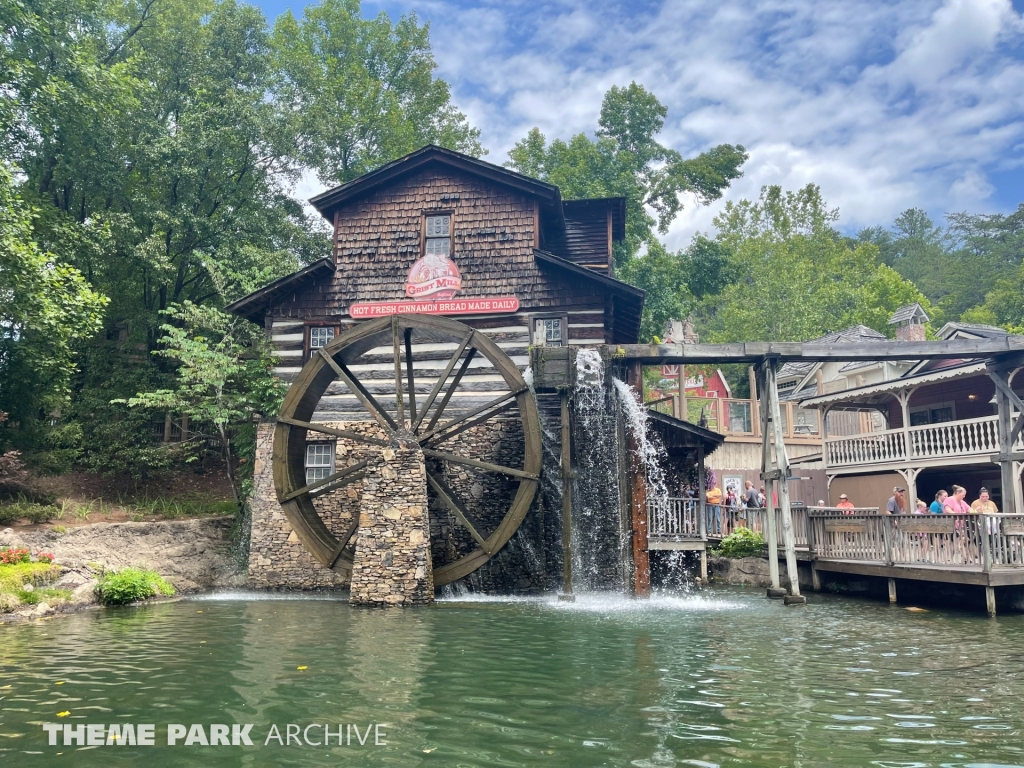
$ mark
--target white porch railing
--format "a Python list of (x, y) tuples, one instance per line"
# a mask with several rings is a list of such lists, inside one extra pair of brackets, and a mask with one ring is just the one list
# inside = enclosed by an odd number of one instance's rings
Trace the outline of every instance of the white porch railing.
[[(906, 461), (953, 458), (998, 453), (998, 416), (953, 421), (861, 435), (827, 438), (823, 448), (828, 468), (895, 463)], [(1024, 446), (1024, 434), (1015, 442), (1018, 449)]]
[(671, 497), (662, 499), (648, 499), (647, 509), (648, 513), (648, 538), (672, 540), (682, 540), (687, 539), (706, 540), (706, 533), (701, 512), (704, 505), (696, 499)]

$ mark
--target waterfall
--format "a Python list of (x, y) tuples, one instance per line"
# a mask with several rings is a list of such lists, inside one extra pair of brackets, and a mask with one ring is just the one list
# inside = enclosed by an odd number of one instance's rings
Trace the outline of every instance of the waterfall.
[(659, 457), (664, 452), (657, 437), (648, 431), (648, 411), (638, 400), (634, 392), (628, 385), (617, 378), (612, 378), (613, 383), (626, 418), (626, 423), (636, 447), (633, 458), (635, 469), (646, 473), (648, 499), (664, 501), (669, 497), (665, 473), (659, 462)]
[(619, 461), (616, 435), (618, 424), (616, 409), (606, 384), (603, 359), (595, 349), (579, 349), (576, 355), (575, 380), (572, 395), (574, 474), (572, 489), (573, 591), (588, 591), (606, 589), (622, 589), (625, 577), (623, 566), (624, 538), (620, 523)]

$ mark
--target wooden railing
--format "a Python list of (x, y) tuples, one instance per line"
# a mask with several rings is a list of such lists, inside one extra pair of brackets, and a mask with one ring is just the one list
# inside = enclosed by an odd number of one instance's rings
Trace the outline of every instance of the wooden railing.
[[(706, 505), (706, 525), (708, 539), (721, 539), (741, 527), (749, 528), (765, 536), (767, 532), (767, 524), (766, 515), (768, 510), (764, 508), (747, 508), (729, 507), (722, 505)], [(808, 537), (807, 508), (802, 506), (793, 506), (791, 511), (796, 547), (800, 549), (808, 549)], [(778, 547), (784, 547), (784, 536), (780, 509), (775, 507), (776, 535)]]
[(898, 429), (864, 435), (830, 438), (825, 439), (824, 452), (827, 467), (832, 467), (884, 463), (901, 461), (906, 459), (904, 430)]
[(661, 499), (648, 499), (647, 509), (648, 515), (648, 538), (667, 540), (707, 540), (706, 531), (704, 525), (703, 504), (695, 499), (670, 497)]
[(902, 514), (894, 515), (841, 510), (812, 508), (808, 511), (810, 523), (811, 554), (818, 559), (845, 560), (888, 565), (964, 567), (979, 568), (986, 572), (994, 568), (1024, 566), (1024, 515), (1006, 514)]
[(910, 439), (911, 454), (913, 458), (940, 458), (978, 453), (989, 453), (998, 452), (998, 425), (996, 416), (987, 417), (941, 423), (910, 428), (908, 432)]
[[(893, 463), (914, 460), (940, 459), (997, 453), (999, 449), (998, 440), (998, 416), (953, 421), (859, 435), (827, 438), (824, 444), (824, 454), (827, 467), (836, 467)], [(1017, 449), (1024, 447), (1024, 432), (1014, 445)]]

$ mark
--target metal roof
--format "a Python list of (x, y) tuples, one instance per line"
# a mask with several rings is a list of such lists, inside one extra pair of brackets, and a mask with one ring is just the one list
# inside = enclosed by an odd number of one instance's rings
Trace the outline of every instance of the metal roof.
[(891, 325), (912, 320), (916, 318), (922, 318), (926, 323), (930, 318), (918, 302), (901, 307), (895, 311), (887, 323)]

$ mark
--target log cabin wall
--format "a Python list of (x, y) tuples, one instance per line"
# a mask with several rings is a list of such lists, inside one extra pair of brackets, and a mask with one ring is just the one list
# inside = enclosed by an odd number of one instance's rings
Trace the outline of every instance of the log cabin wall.
[[(274, 354), (281, 361), (274, 371), (285, 383), (291, 383), (308, 357), (310, 327), (329, 326), (340, 334), (357, 322), (348, 315), (352, 303), (403, 300), (408, 269), (421, 257), (423, 221), (426, 214), (451, 213), (452, 257), (460, 272), (463, 286), (457, 298), (517, 297), (521, 308), (514, 314), (460, 316), (456, 319), (485, 332), (523, 371), (527, 366), (533, 319), (539, 316), (563, 316), (569, 345), (598, 345), (623, 340), (614, 327), (615, 298), (600, 286), (539, 262), (533, 253), (539, 245), (550, 245), (542, 235), (538, 202), (529, 195), (448, 167), (428, 167), (339, 208), (334, 214), (336, 271), (314, 276), (268, 306), (266, 318)], [(372, 350), (352, 368), (386, 409), (395, 409), (393, 350), (389, 344)], [(453, 414), (476, 407), (507, 391), (504, 382), (486, 359), (477, 358), (460, 386), (458, 405)], [(427, 394), (457, 345), (453, 343), (415, 343), (413, 354), (417, 394)], [(314, 420), (361, 420), (369, 418), (342, 382), (335, 382), (324, 397)], [(611, 261), (608, 213), (603, 215), (601, 238), (572, 240), (574, 263), (591, 262), (606, 274)], [(584, 210), (588, 218), (575, 232), (598, 218), (591, 207)], [(584, 241), (597, 251), (588, 256)]]

